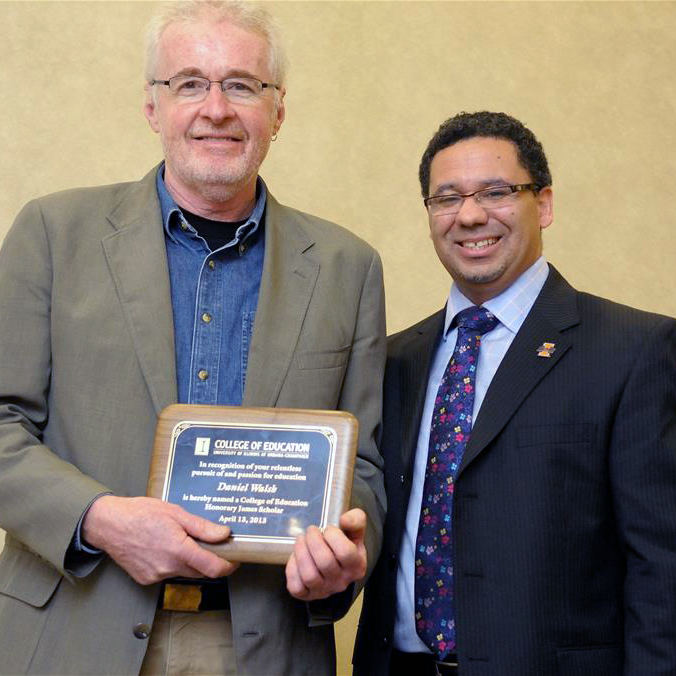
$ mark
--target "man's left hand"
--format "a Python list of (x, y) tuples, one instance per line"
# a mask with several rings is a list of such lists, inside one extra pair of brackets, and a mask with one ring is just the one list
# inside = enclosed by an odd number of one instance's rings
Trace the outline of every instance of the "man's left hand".
[(367, 555), (364, 541), (367, 519), (365, 512), (360, 509), (353, 509), (341, 515), (339, 523), (340, 527), (328, 526), (323, 533), (315, 526), (310, 526), (305, 533), (297, 538), (293, 552), (286, 566), (287, 589), (292, 596), (300, 600), (309, 601), (326, 598), (347, 588), (349, 584), (364, 577), (367, 569)]

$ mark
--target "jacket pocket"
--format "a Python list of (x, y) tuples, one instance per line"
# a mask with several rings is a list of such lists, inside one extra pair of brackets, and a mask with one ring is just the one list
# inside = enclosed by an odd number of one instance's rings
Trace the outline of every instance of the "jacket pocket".
[(559, 670), (559, 676), (621, 676), (623, 669), (623, 651), (619, 645), (600, 646), (562, 649), (557, 651), (557, 655)]
[(327, 350), (308, 351), (300, 353), (297, 360), (298, 368), (302, 370), (318, 369), (341, 368), (347, 363), (351, 347), (352, 346), (348, 345), (343, 347)]
[(28, 550), (15, 546), (7, 541), (0, 557), (0, 593), (28, 604), (33, 607), (38, 608), (44, 607), (52, 597), (62, 579), (62, 574), (51, 565)]
[(576, 423), (564, 425), (541, 425), (525, 426), (518, 429), (517, 434), (519, 447), (577, 444), (592, 443), (596, 432), (596, 425), (592, 423)]

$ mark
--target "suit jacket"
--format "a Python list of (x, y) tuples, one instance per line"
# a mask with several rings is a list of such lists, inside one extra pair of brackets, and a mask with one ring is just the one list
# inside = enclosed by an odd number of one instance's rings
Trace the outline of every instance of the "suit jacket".
[[(0, 257), (0, 524), (8, 532), (0, 563), (0, 673), (137, 674), (148, 642), (133, 635), (137, 624), (152, 624), (160, 585), (141, 587), (107, 557), (97, 566), (81, 565), (76, 576), (64, 570), (64, 558), (80, 516), (93, 498), (103, 490), (129, 496), (144, 495), (156, 419), (163, 407), (177, 400), (170, 282), (154, 170), (140, 182), (58, 193), (27, 204), (7, 236)], [(374, 249), (340, 227), (283, 206), (269, 196), (266, 214), (266, 251), (247, 371), (244, 405), (340, 409), (354, 412), (361, 424), (352, 503), (365, 509), (371, 524), (366, 538), (370, 561), (377, 559), (384, 508), (381, 460), (374, 441), (380, 425), (382, 372), (385, 358), (384, 313), (381, 263)], [(307, 604), (292, 599), (286, 590), (283, 566), (244, 565), (229, 579), (233, 629), (239, 674), (327, 674), (335, 671), (332, 619), (347, 609), (319, 603), (310, 617)]]
[[(544, 287), (495, 374), (474, 425), (455, 484), (453, 519), (457, 638), (461, 676), (639, 676), (676, 674), (676, 321), (628, 308), (576, 291), (552, 268)], [(381, 557), (367, 586), (354, 658), (355, 674), (387, 674), (392, 646), (399, 551), (410, 491), (413, 462), (431, 359), (445, 322), (443, 311), (390, 338), (384, 390), (383, 442), (388, 509)], [(543, 342), (556, 343), (551, 358), (538, 357), (537, 350)]]

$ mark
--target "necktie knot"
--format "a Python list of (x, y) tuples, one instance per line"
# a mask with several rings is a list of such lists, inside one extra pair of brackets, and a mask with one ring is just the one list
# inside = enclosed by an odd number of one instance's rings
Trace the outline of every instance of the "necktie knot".
[(459, 329), (467, 329), (477, 331), (482, 335), (494, 329), (499, 322), (496, 316), (483, 307), (473, 306), (460, 312), (456, 317), (457, 324)]

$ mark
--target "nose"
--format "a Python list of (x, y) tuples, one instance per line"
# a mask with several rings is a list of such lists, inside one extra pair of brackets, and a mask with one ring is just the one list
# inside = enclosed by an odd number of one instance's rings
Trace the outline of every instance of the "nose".
[(488, 219), (488, 212), (472, 197), (466, 197), (463, 201), (462, 205), (455, 218), (455, 222), (466, 227), (472, 227), (478, 225), (485, 224)]
[(204, 117), (210, 119), (213, 123), (217, 124), (228, 118), (236, 115), (235, 110), (231, 103), (227, 99), (220, 86), (212, 83), (206, 97), (201, 104), (200, 114)]

